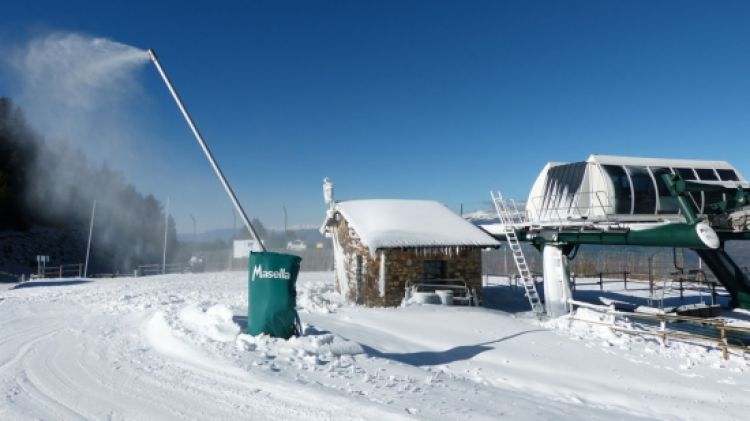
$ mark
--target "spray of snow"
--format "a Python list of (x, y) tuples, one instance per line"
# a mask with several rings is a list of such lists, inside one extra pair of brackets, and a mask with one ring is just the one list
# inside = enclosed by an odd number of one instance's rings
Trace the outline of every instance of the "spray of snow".
[(25, 44), (12, 48), (7, 56), (8, 64), (16, 76), (19, 92), (14, 96), (36, 129), (41, 131), (49, 140), (60, 142), (63, 138), (100, 159), (116, 156), (118, 160), (122, 159), (122, 153), (131, 150), (127, 148), (112, 149), (119, 145), (130, 146), (127, 139), (133, 135), (131, 123), (124, 115), (127, 102), (139, 90), (136, 78), (137, 72), (149, 59), (146, 51), (106, 39), (87, 36), (75, 33), (57, 32), (32, 39)]
[(13, 58), (13, 62), (24, 81), (24, 100), (40, 102), (43, 97), (50, 101), (69, 105), (77, 111), (91, 111), (114, 94), (119, 96), (134, 87), (133, 71), (148, 60), (147, 52), (130, 46), (102, 38), (93, 38), (74, 33), (55, 33), (31, 40), (25, 48), (18, 50)]
[[(140, 211), (123, 195), (123, 189), (132, 183), (136, 185), (150, 169), (138, 156), (144, 148), (139, 146), (151, 140), (139, 126), (135, 100), (141, 108), (144, 100), (139, 94), (138, 73), (150, 59), (146, 51), (107, 39), (66, 32), (54, 32), (31, 39), (23, 43), (0, 47), (0, 63), (10, 70), (13, 102), (20, 108), (29, 124), (40, 136), (27, 136), (23, 140), (34, 153), (25, 164), (29, 169), (23, 199), (31, 207), (53, 220), (72, 223), (88, 221), (94, 199), (98, 201), (97, 218), (110, 221), (107, 225), (96, 229), (94, 241), (98, 254), (109, 250), (122, 258), (122, 269), (129, 269), (129, 262), (145, 256), (155, 256), (162, 244), (154, 242), (154, 224), (161, 224), (162, 218), (153, 218), (158, 212), (148, 212), (151, 228), (146, 228), (146, 224), (132, 224), (133, 238), (145, 239), (124, 252), (118, 242), (122, 242), (122, 231), (116, 221), (130, 222)], [(90, 169), (101, 165), (107, 168), (98, 172), (112, 175), (107, 177), (92, 177), (96, 172)], [(158, 203), (149, 200), (140, 210), (158, 208)], [(123, 174), (128, 174), (132, 182), (126, 182)], [(153, 144), (148, 148), (153, 152)]]
[[(146, 51), (110, 40), (66, 32), (54, 32), (30, 40), (26, 43), (4, 48), (4, 64), (10, 69), (17, 92), (13, 93), (14, 102), (19, 106), (34, 129), (43, 135), (45, 141), (38, 141), (43, 156), (36, 162), (35, 175), (29, 187), (39, 195), (48, 196), (47, 185), (88, 186), (78, 168), (86, 157), (96, 163), (106, 162), (112, 169), (133, 173), (141, 166), (137, 158), (138, 140), (144, 137), (139, 131), (134, 106), (140, 90), (136, 74), (150, 58)], [(42, 197), (44, 206), (68, 206), (66, 197)], [(98, 197), (106, 198), (106, 191), (96, 192)]]

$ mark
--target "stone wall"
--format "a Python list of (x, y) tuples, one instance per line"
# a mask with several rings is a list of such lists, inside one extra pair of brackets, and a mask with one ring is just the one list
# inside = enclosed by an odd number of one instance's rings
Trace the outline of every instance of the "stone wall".
[[(361, 239), (343, 218), (339, 215), (339, 220), (334, 232), (343, 250), (343, 261), (336, 260), (334, 265), (343, 265), (348, 278), (347, 280), (338, 279), (338, 271), (335, 282), (340, 293), (339, 283), (348, 281), (349, 291), (345, 298), (350, 302), (365, 305), (369, 307), (399, 306), (404, 296), (406, 286), (423, 278), (423, 261), (428, 260), (446, 260), (446, 278), (463, 278), (471, 288), (481, 295), (481, 271), (482, 265), (481, 248), (410, 248), (377, 250), (374, 257), (370, 252), (369, 248), (362, 244)], [(381, 260), (385, 256), (385, 290), (382, 296), (379, 280)], [(357, 284), (357, 255), (361, 257), (362, 269), (361, 274), (362, 284)]]
[[(339, 220), (334, 233), (337, 237), (339, 243), (343, 249), (343, 263), (334, 257), (334, 265), (343, 265), (348, 278), (345, 280), (339, 279), (338, 270), (335, 270), (336, 276), (336, 287), (339, 292), (343, 292), (340, 287), (341, 282), (348, 282), (349, 288), (345, 298), (350, 302), (374, 307), (383, 306), (383, 301), (378, 286), (378, 280), (380, 260), (380, 253), (372, 256), (368, 247), (363, 245), (357, 233), (351, 228), (345, 219), (338, 215)], [(361, 271), (362, 283), (357, 284), (357, 256), (360, 256), (362, 265)]]
[(424, 260), (446, 260), (446, 278), (461, 278), (481, 296), (482, 290), (481, 267), (481, 248), (461, 248), (457, 250), (453, 248), (446, 249), (442, 248), (410, 248), (406, 249), (390, 249), (386, 251), (386, 287), (385, 306), (399, 306), (403, 298), (406, 286), (424, 278)]

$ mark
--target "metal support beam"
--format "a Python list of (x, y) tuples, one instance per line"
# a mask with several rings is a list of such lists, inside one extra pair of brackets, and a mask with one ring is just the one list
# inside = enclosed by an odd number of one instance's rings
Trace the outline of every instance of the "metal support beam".
[(209, 162), (233, 204), (251, 235), (260, 247), (262, 251), (267, 251), (259, 236), (232, 189), (214, 158), (204, 139), (187, 110), (178, 94), (156, 56), (155, 51), (149, 48), (148, 52), (151, 59), (165, 83), (172, 96)]

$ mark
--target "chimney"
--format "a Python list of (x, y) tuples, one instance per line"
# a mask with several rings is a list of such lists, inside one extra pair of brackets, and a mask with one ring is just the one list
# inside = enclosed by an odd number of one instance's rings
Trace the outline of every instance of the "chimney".
[(332, 209), (335, 203), (334, 198), (334, 186), (330, 178), (326, 177), (323, 181), (323, 190), (325, 203), (329, 205)]

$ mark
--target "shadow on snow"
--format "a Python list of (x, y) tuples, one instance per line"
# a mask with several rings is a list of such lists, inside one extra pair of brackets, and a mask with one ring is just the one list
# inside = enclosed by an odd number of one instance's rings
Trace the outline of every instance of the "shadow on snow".
[(444, 351), (425, 351), (406, 353), (384, 353), (370, 346), (361, 344), (362, 347), (369, 356), (388, 359), (410, 365), (417, 366), (430, 366), (447, 364), (470, 359), (482, 353), (495, 348), (492, 345), (527, 334), (536, 332), (547, 331), (544, 329), (534, 329), (516, 333), (491, 341), (483, 342), (478, 344), (458, 346)]
[(31, 281), (20, 283), (11, 289), (19, 289), (41, 287), (46, 287), (65, 286), (82, 284), (94, 282), (87, 280), (82, 280), (78, 280), (62, 281)]

